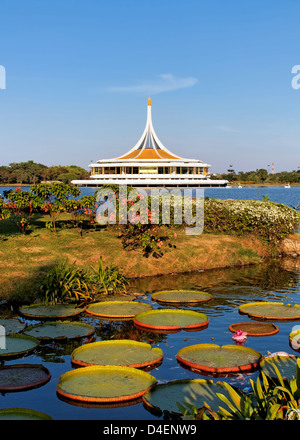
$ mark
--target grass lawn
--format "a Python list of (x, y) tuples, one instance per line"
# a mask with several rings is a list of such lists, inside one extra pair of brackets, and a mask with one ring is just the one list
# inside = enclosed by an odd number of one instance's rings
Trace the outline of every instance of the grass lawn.
[(63, 227), (58, 227), (56, 233), (45, 228), (44, 224), (48, 220), (48, 216), (36, 216), (32, 224), (31, 232), (25, 236), (20, 233), (15, 225), (8, 220), (1, 220), (0, 225), (0, 271), (1, 275), (0, 300), (7, 299), (12, 301), (24, 303), (33, 301), (36, 297), (39, 281), (53, 265), (66, 259), (71, 263), (75, 261), (78, 266), (87, 269), (91, 266), (97, 266), (101, 255), (105, 266), (113, 263), (119, 267), (127, 277), (139, 277), (178, 273), (239, 265), (251, 264), (260, 262), (262, 257), (266, 256), (266, 250), (260, 241), (252, 237), (240, 237), (225, 235), (203, 234), (196, 236), (189, 236), (185, 234), (185, 230), (176, 228), (177, 238), (172, 241), (176, 248), (165, 247), (164, 255), (160, 258), (144, 257), (141, 251), (123, 249), (122, 243), (118, 236), (118, 226), (110, 226), (88, 231), (81, 236), (75, 228), (66, 228), (63, 215), (60, 220)]

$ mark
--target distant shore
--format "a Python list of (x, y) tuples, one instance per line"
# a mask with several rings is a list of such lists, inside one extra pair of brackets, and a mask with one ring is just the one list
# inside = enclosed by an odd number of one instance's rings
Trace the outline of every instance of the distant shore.
[[(284, 187), (289, 183), (273, 183), (275, 184), (269, 183), (243, 183), (241, 180), (240, 184), (245, 187)], [(30, 184), (10, 183), (12, 184), (0, 184), (0, 187), (29, 187), (33, 185), (33, 184), (34, 183)], [(238, 183), (234, 182), (228, 182), (232, 189), (233, 188), (237, 188), (238, 187)], [(293, 183), (289, 185), (292, 187), (300, 187), (300, 183)]]

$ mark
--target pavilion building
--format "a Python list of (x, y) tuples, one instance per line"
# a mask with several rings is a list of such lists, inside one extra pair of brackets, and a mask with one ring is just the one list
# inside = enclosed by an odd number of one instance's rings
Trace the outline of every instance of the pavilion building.
[(147, 109), (147, 119), (145, 128), (143, 133), (136, 145), (126, 153), (119, 157), (111, 159), (101, 159), (96, 162), (89, 165), (91, 172), (89, 180), (73, 180), (72, 183), (78, 186), (93, 187), (98, 187), (104, 184), (129, 185), (135, 187), (224, 187), (229, 183), (225, 180), (211, 180), (211, 175), (209, 170), (211, 165), (196, 159), (189, 159), (181, 157), (173, 153), (165, 147), (159, 139), (155, 132), (152, 122), (150, 92), (149, 94)]

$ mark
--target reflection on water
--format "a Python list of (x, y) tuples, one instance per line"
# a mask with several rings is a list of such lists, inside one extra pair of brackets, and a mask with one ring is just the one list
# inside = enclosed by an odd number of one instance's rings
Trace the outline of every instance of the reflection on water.
[[(154, 309), (165, 308), (152, 300), (151, 296), (154, 291), (178, 289), (196, 289), (212, 293), (212, 299), (197, 306), (184, 306), (180, 307), (205, 313), (209, 319), (208, 328), (193, 332), (179, 331), (175, 333), (164, 333), (141, 330), (134, 326), (133, 320), (118, 321), (98, 319), (84, 315), (79, 320), (94, 325), (95, 333), (92, 339), (62, 343), (41, 343), (33, 353), (13, 360), (2, 361), (2, 365), (12, 365), (16, 363), (42, 363), (52, 374), (51, 380), (40, 388), (20, 393), (9, 393), (0, 395), (0, 408), (21, 407), (35, 409), (46, 413), (54, 419), (125, 420), (155, 420), (160, 417), (151, 413), (140, 400), (129, 405), (93, 406), (78, 405), (58, 398), (56, 388), (60, 375), (72, 369), (70, 355), (75, 348), (85, 343), (100, 340), (127, 339), (149, 343), (162, 349), (163, 353), (163, 362), (148, 372), (162, 384), (173, 380), (198, 378), (227, 381), (236, 386), (246, 388), (250, 385), (249, 378), (256, 378), (259, 373), (239, 374), (222, 377), (209, 377), (182, 367), (177, 361), (176, 354), (182, 348), (191, 345), (205, 343), (213, 343), (219, 345), (234, 344), (229, 326), (235, 323), (252, 321), (248, 316), (239, 314), (238, 307), (242, 304), (255, 301), (276, 301), (293, 304), (299, 303), (300, 287), (300, 279), (299, 260), (285, 260), (241, 268), (221, 269), (195, 273), (139, 279), (132, 282), (131, 291), (139, 294), (136, 300), (151, 304)], [(279, 331), (276, 335), (259, 337), (248, 336), (244, 345), (259, 351), (263, 356), (271, 352), (284, 351), (291, 354), (297, 354), (289, 344), (289, 334), (298, 322), (277, 323)], [(0, 317), (8, 317), (13, 313), (2, 306), (2, 313), (0, 308)]]

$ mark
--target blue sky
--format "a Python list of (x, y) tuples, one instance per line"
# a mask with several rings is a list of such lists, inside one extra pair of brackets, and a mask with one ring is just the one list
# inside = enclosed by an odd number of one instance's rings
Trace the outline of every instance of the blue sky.
[(148, 89), (151, 89), (153, 125), (160, 139), (172, 152), (186, 157), (199, 159), (212, 165), (211, 172), (225, 172), (231, 164), (237, 172), (270, 167), (273, 162), (276, 171), (298, 169), (300, 165), (300, 89), (294, 90), (291, 85), (293, 65), (300, 65), (299, 26), (300, 0), (271, 1), (211, 0), (154, 0), (150, 1), (126, 0), (2, 0), (0, 7), (0, 63), (6, 70), (6, 89), (0, 89), (0, 165), (30, 160), (48, 165), (78, 165), (86, 168), (91, 160), (116, 157), (132, 148), (141, 135), (145, 125)]

